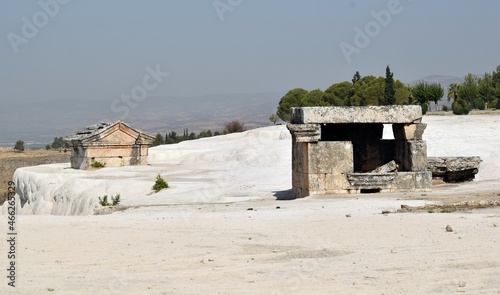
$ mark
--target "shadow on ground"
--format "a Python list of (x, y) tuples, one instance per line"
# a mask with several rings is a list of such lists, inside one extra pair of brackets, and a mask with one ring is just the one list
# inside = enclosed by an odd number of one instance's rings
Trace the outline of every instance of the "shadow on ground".
[(277, 200), (294, 200), (292, 192), (292, 189), (287, 189), (289, 190), (279, 191), (274, 192), (274, 198), (275, 196)]

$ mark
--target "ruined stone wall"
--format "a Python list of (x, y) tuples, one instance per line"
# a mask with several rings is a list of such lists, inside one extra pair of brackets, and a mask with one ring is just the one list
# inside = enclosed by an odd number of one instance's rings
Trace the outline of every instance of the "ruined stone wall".
[[(357, 193), (368, 190), (379, 191), (401, 191), (428, 190), (431, 186), (432, 175), (427, 169), (427, 146), (421, 137), (427, 125), (421, 123), (421, 110), (419, 106), (391, 106), (371, 107), (305, 107), (292, 109), (292, 124), (287, 125), (292, 135), (292, 183), (294, 197), (299, 198), (314, 194)], [(382, 140), (384, 124), (393, 124), (394, 140)], [(379, 172), (380, 167), (390, 163), (391, 170)]]
[[(103, 163), (107, 167), (115, 167), (135, 165), (142, 165), (147, 164), (147, 149), (146, 147), (146, 153), (143, 148), (139, 145), (129, 146), (93, 146), (85, 147), (79, 146), (74, 148), (74, 153), (71, 159), (72, 168), (79, 169), (92, 169), (92, 162), (98, 162)], [(141, 155), (144, 151), (146, 155)]]

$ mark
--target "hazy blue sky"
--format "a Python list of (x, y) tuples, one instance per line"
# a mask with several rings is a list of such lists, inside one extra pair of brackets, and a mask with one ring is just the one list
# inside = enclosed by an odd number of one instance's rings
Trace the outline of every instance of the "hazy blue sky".
[[(2, 99), (12, 101), (62, 99), (114, 99), (140, 85), (147, 74), (146, 67), (158, 68), (170, 74), (147, 94), (153, 96), (176, 95), (186, 96), (212, 94), (283, 91), (296, 87), (325, 89), (332, 83), (351, 79), (357, 69), (363, 74), (384, 75), (386, 65), (390, 64), (396, 78), (408, 82), (432, 74), (463, 76), (469, 72), (480, 74), (493, 71), (500, 62), (500, 17), (500, 0), (471, 1), (467, 0), (399, 0), (368, 1), (354, 0), (337, 1), (329, 0), (306, 1), (302, 0), (169, 0), (130, 1), (124, 0), (59, 0), (62, 4), (53, 0), (40, 0), (44, 3), (59, 3), (49, 7), (55, 16), (48, 15), (36, 1), (0, 1), (0, 86)], [(356, 27), (365, 32), (367, 24), (370, 30), (369, 43), (355, 46)], [(357, 48), (349, 64), (341, 49), (342, 42)], [(377, 25), (373, 13), (385, 10), (392, 16)], [(33, 23), (38, 32), (23, 32), (23, 17)], [(24, 38), (24, 42), (13, 46), (13, 35)], [(213, 3), (220, 7), (218, 13)]]

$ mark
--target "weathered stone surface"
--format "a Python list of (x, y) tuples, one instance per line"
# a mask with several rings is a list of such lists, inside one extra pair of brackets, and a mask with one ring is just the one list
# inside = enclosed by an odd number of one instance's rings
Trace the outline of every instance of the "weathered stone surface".
[(403, 147), (403, 151), (399, 151), (399, 154), (404, 157), (399, 159), (403, 161), (403, 166), (401, 170), (406, 171), (427, 171), (427, 147), (425, 141), (408, 141), (399, 143)]
[(308, 181), (309, 185), (308, 187), (311, 194), (325, 194), (326, 192), (326, 187), (325, 176), (327, 176), (323, 173), (317, 173), (313, 174), (308, 174)]
[(416, 183), (416, 176), (415, 178), (416, 173), (414, 172), (398, 172), (394, 181), (392, 188), (395, 189), (405, 190), (409, 191), (415, 189)]
[(291, 132), (293, 139), (297, 142), (318, 142), (321, 137), (321, 128), (320, 124), (287, 124), (287, 129)]
[(78, 132), (75, 135), (65, 138), (66, 142), (70, 145), (72, 150), (71, 161), (71, 167), (77, 169), (87, 169), (91, 168), (93, 162), (100, 162), (104, 164), (108, 167), (116, 166), (143, 165), (147, 163), (148, 149), (154, 141), (154, 137), (132, 128), (127, 124), (121, 121), (117, 121), (113, 123), (102, 123), (89, 126)]
[(292, 145), (292, 171), (294, 171), (302, 173), (307, 172), (308, 168), (308, 147), (309, 147), (308, 143), (297, 142), (293, 142)]
[(423, 134), (427, 126), (427, 124), (423, 123), (419, 123), (415, 124), (394, 124), (392, 125), (394, 137), (398, 141), (422, 140)]
[(388, 163), (377, 168), (370, 172), (373, 173), (385, 173), (396, 172), (397, 170), (397, 165), (395, 161), (393, 160)]
[(318, 174), (319, 173), (346, 173), (354, 171), (353, 162), (353, 146), (351, 142), (346, 141), (344, 142), (319, 142), (315, 144), (309, 144), (308, 157), (308, 173)]
[(381, 189), (389, 187), (393, 182), (396, 177), (397, 173), (349, 173), (347, 177), (352, 187), (359, 189)]
[[(292, 138), (292, 171), (293, 193), (296, 198), (319, 194), (350, 193), (358, 193), (364, 190), (385, 192), (427, 190), (431, 187), (432, 174), (427, 169), (427, 146), (422, 136), (427, 124), (421, 124), (422, 115), (420, 106), (383, 106), (379, 107), (315, 107), (293, 108), (292, 124), (288, 125)], [(382, 140), (384, 124), (396, 124), (393, 128), (395, 140)]]
[(432, 176), (438, 178), (443, 178), (444, 181), (449, 182), (455, 182), (470, 181), (474, 179), (478, 171), (481, 161), (480, 157), (477, 156), (473, 157), (428, 157), (428, 169), (432, 172)]
[(428, 168), (432, 173), (433, 177), (444, 177), (446, 176), (447, 168), (446, 163), (444, 158), (434, 157), (428, 157)]
[(415, 172), (415, 181), (416, 179), (415, 185), (415, 189), (420, 190), (429, 190), (432, 186), (432, 173), (429, 171), (424, 171), (422, 172)]
[(295, 172), (296, 171), (292, 172), (292, 188), (293, 198), (301, 198), (309, 196), (309, 194), (307, 174), (303, 173)]
[(445, 159), (448, 171), (452, 171), (453, 172), (479, 168), (479, 166), (481, 162), (481, 160), (479, 156), (475, 156), (473, 157), (446, 157)]
[(413, 105), (407, 105), (403, 106), (375, 106), (353, 107), (308, 107), (292, 108), (292, 114), (291, 123), (296, 124), (321, 123), (382, 123), (386, 124), (401, 123), (420, 123), (422, 116), (421, 106)]
[(339, 190), (343, 190), (342, 191), (346, 190), (351, 189), (351, 186), (347, 178), (347, 174), (342, 173), (340, 174), (326, 174), (325, 177), (325, 185), (326, 193), (331, 194), (338, 193)]

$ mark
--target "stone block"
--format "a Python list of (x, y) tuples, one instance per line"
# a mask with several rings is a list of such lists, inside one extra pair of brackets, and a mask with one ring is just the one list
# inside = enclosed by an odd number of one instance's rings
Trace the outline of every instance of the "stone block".
[(398, 189), (404, 191), (410, 191), (415, 189), (416, 187), (416, 180), (415, 176), (417, 174), (414, 172), (398, 172), (394, 182), (393, 189)]
[(308, 166), (309, 168), (308, 173), (316, 174), (321, 173), (335, 174), (352, 172), (354, 171), (353, 162), (353, 146), (351, 142), (347, 142), (319, 142), (315, 144), (309, 144), (308, 157)]
[(418, 190), (430, 190), (432, 186), (432, 173), (429, 171), (425, 171), (421, 172), (415, 172), (415, 188)]
[(474, 157), (428, 157), (428, 168), (432, 173), (433, 177), (442, 178), (447, 182), (455, 182), (470, 181), (474, 179), (479, 170), (478, 169), (481, 162), (481, 158), (476, 156)]
[(476, 156), (472, 157), (449, 157), (445, 158), (446, 162), (447, 170), (453, 172), (467, 170), (474, 169), (478, 169), (481, 162), (481, 160), (479, 156)]
[(346, 190), (351, 189), (351, 186), (347, 178), (347, 174), (342, 173), (340, 174), (326, 174), (325, 177), (325, 185), (326, 193), (331, 194), (336, 193), (341, 190)]
[(441, 178), (446, 176), (447, 169), (446, 165), (446, 161), (442, 158), (436, 157), (428, 157), (428, 164), (427, 168), (432, 172), (433, 176), (434, 177)]
[(370, 172), (373, 173), (383, 173), (396, 172), (397, 170), (397, 165), (395, 161), (393, 159), (392, 161), (377, 168)]
[(319, 173), (317, 174), (307, 174), (308, 186), (308, 188), (311, 194), (325, 194), (326, 192), (326, 188), (325, 184), (326, 184), (325, 180), (326, 176), (324, 173)]
[(396, 177), (397, 173), (350, 173), (347, 175), (350, 183), (353, 188), (360, 189), (376, 189), (389, 188), (393, 182)]
[(422, 140), (423, 134), (427, 126), (427, 124), (423, 123), (420, 123), (416, 124), (394, 124), (392, 125), (394, 136), (394, 138), (398, 141), (405, 141)]
[(414, 171), (412, 172), (421, 171), (427, 171), (427, 147), (425, 141), (407, 141), (406, 144), (405, 161), (405, 165), (406, 171)]
[(336, 106), (320, 107), (308, 107), (292, 108), (292, 114), (291, 123), (295, 124), (342, 123), (380, 123), (387, 124), (404, 123), (408, 124), (420, 122), (422, 117), (422, 111), (420, 106), (414, 105), (393, 105), (391, 106), (373, 106), (351, 107), (340, 107)]

